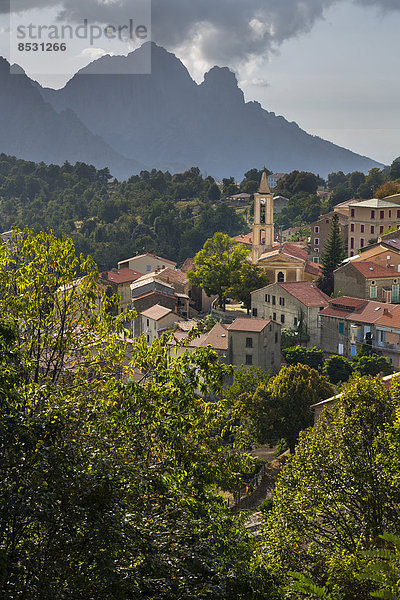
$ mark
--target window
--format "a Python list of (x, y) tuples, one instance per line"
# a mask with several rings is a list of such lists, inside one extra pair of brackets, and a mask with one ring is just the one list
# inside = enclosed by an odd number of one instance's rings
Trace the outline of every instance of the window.
[(389, 209), (389, 213), (388, 216), (390, 220), (392, 216), (392, 211), (390, 210)]
[(284, 282), (285, 280), (283, 272), (279, 272), (278, 275), (277, 281), (280, 283)]
[(354, 217), (355, 215), (355, 210), (353, 207), (351, 210), (351, 217)]
[(146, 271), (149, 272), (151, 272), (152, 268), (151, 270), (151, 265), (147, 265), (146, 267)]
[(270, 303), (270, 294), (266, 294), (265, 297), (265, 301), (266, 303)]
[(375, 210), (371, 210), (371, 219), (375, 219)]
[(314, 263), (319, 264), (320, 260), (319, 257), (314, 257), (313, 260)]
[(365, 228), (364, 224), (361, 224), (360, 228), (361, 226), (361, 233), (364, 233), (365, 232)]
[(380, 226), (380, 233), (383, 233), (384, 229), (384, 226)]
[(400, 209), (398, 209), (397, 212), (397, 218), (400, 218)]
[(272, 299), (272, 305), (276, 305), (276, 298), (273, 294)]
[(339, 334), (344, 334), (344, 324), (345, 326), (344, 322), (340, 322), (339, 325)]
[(279, 343), (278, 342), (278, 332), (275, 332), (275, 344)]
[(274, 311), (273, 316), (273, 320), (276, 321), (276, 314)]
[(314, 252), (317, 253), (319, 253), (320, 249), (318, 248), (314, 248)]
[(375, 226), (371, 226), (370, 230), (371, 234), (374, 234), (375, 232)]
[(246, 348), (253, 348), (253, 338), (246, 338)]
[(279, 302), (280, 306), (284, 307), (285, 305), (285, 298), (281, 297), (280, 296)]
[(246, 365), (252, 365), (253, 363), (253, 359), (252, 355), (246, 355)]
[(281, 314), (281, 323), (284, 324), (285, 322), (285, 315), (283, 314)]
[(316, 246), (319, 246), (319, 238), (315, 238), (314, 242)]
[(380, 218), (382, 221), (385, 217), (385, 214), (383, 210), (381, 211), (380, 212)]
[(355, 256), (354, 255), (354, 251), (351, 251), (350, 254), (351, 257)]
[(352, 236), (350, 239), (350, 245), (351, 249), (354, 249), (354, 239)]
[(275, 362), (275, 356), (273, 352), (271, 354), (271, 364), (272, 366)]
[(257, 308), (253, 308), (252, 312), (253, 316), (253, 317), (257, 317), (258, 312)]
[(377, 286), (371, 286), (370, 289), (370, 298), (377, 298)]
[(319, 226), (315, 226), (314, 228), (314, 232), (315, 234), (319, 234)]
[(396, 302), (396, 304), (399, 300), (399, 285), (394, 285), (396, 284), (392, 285), (392, 302)]
[(147, 319), (147, 327), (149, 327), (150, 323), (149, 319)]
[(338, 344), (338, 353), (339, 355), (343, 355), (344, 353), (344, 345), (342, 344)]
[(355, 230), (355, 226), (354, 223), (351, 223), (350, 230), (353, 234)]
[(147, 341), (148, 345), (150, 342), (150, 337), (151, 336), (147, 335)]
[(360, 238), (360, 247), (363, 248), (364, 248), (365, 244), (365, 240), (364, 238)]

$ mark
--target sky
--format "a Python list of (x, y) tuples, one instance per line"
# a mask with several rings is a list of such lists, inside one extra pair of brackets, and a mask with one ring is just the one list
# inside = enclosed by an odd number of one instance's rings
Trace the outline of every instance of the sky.
[(31, 53), (17, 51), (14, 38), (10, 55), (10, 6), (14, 33), (18, 24), (35, 22), (42, 23), (66, 22), (77, 25), (88, 19), (90, 23), (121, 25), (133, 19), (135, 24), (144, 23), (153, 40), (175, 53), (185, 64), (196, 81), (202, 81), (204, 73), (214, 65), (228, 66), (235, 71), (247, 100), (257, 100), (268, 110), (284, 116), (309, 132), (387, 164), (400, 155), (400, 79), (397, 74), (400, 51), (400, 0), (217, 0), (153, 0), (150, 20), (150, 0), (16, 0), (0, 0), (0, 54), (12, 62), (17, 62), (32, 76), (45, 85), (60, 87), (81, 67), (105, 53), (126, 54), (142, 43), (140, 39), (119, 40), (99, 39), (90, 44), (88, 40), (77, 40), (62, 57), (56, 54), (33, 57)]

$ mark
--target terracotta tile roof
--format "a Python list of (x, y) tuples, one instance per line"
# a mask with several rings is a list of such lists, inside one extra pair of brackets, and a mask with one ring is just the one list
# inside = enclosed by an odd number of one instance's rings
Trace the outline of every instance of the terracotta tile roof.
[(162, 279), (168, 283), (179, 283), (185, 286), (188, 282), (188, 279), (184, 271), (178, 269), (166, 268), (158, 273), (157, 276)]
[(383, 315), (376, 321), (376, 325), (397, 329), (400, 329), (400, 305), (386, 305), (386, 307), (383, 311)]
[(111, 271), (107, 271), (100, 274), (101, 280), (108, 281), (113, 283), (120, 284), (134, 282), (144, 275), (143, 274), (132, 270), (128, 268), (124, 268), (120, 270)]
[(170, 299), (176, 299), (174, 295), (166, 294), (162, 292), (158, 291), (153, 291), (146, 293), (136, 297), (132, 298), (132, 302), (134, 303), (137, 301), (147, 297), (154, 296), (161, 296)]
[(206, 341), (204, 345), (209, 345), (218, 350), (228, 350), (228, 327), (223, 324), (217, 323), (209, 333), (207, 337)]
[(270, 249), (263, 253), (260, 257), (260, 259), (271, 257), (280, 254), (285, 254), (294, 258), (296, 258), (306, 263), (308, 255), (306, 250), (305, 250), (295, 243), (286, 242), (282, 244), (276, 244)]
[(320, 276), (321, 276), (322, 272), (320, 265), (317, 264), (310, 261), (308, 261), (305, 267), (305, 272), (313, 275)]
[(194, 271), (195, 269), (195, 265), (194, 258), (190, 258), (186, 259), (181, 269), (182, 272), (186, 273), (189, 271)]
[(238, 242), (243, 244), (252, 245), (253, 241), (253, 234), (251, 233), (247, 233), (249, 234), (242, 234), (234, 237), (233, 239), (234, 239)]
[(344, 308), (353, 308), (351, 309), (359, 308), (364, 305), (367, 301), (368, 300), (363, 299), (350, 297), (346, 296), (341, 296), (341, 297), (333, 299), (330, 300), (330, 303), (335, 306), (340, 306)]
[(158, 304), (157, 304), (146, 310), (141, 313), (140, 314), (146, 318), (148, 318), (157, 321), (170, 314), (173, 312), (172, 310), (164, 307)]
[(387, 278), (399, 276), (397, 272), (372, 261), (356, 261), (351, 263), (353, 267), (359, 271), (366, 279)]
[(238, 318), (232, 324), (228, 326), (228, 330), (231, 331), (255, 332), (259, 332), (263, 331), (268, 324), (271, 323), (271, 319), (268, 320), (251, 318)]
[(296, 299), (306, 306), (315, 307), (328, 306), (330, 298), (310, 282), (306, 281), (296, 282), (279, 283), (278, 285)]
[[(400, 239), (389, 239), (385, 237), (386, 238), (382, 239), (382, 243), (386, 246), (384, 247), (388, 247), (392, 248), (397, 251), (400, 251)], [(400, 236), (400, 232), (399, 230), (399, 234)]]

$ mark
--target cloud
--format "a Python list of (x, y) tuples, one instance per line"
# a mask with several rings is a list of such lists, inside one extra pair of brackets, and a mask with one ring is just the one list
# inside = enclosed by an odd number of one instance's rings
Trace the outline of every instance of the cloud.
[[(216, 0), (152, 0), (152, 36), (153, 40), (178, 54), (189, 58), (189, 62), (207, 65), (218, 63), (236, 67), (257, 57), (267, 57), (271, 52), (275, 52), (284, 41), (309, 32), (317, 20), (321, 19), (328, 8), (337, 2), (354, 3), (363, 6), (374, 6), (384, 11), (400, 9), (400, 0)], [(66, 0), (11, 0), (11, 10), (22, 10), (50, 6), (61, 7), (60, 17), (75, 22), (80, 22), (84, 19), (106, 24), (122, 24), (135, 17), (137, 12), (149, 6), (150, 0)], [(10, 0), (0, 0), (0, 13), (9, 11)]]

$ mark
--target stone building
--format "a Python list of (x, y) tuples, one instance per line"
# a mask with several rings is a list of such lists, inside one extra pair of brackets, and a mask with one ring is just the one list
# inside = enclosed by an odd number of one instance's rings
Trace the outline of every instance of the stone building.
[(300, 327), (303, 332), (307, 332), (310, 346), (321, 346), (321, 331), (318, 316), (320, 311), (329, 305), (329, 297), (310, 282), (302, 281), (298, 282), (276, 283), (255, 291), (251, 295), (252, 300), (251, 304), (253, 316), (265, 319), (271, 319), (281, 324), (282, 327), (298, 331)]
[(400, 273), (392, 266), (385, 266), (373, 261), (364, 260), (360, 261), (353, 260), (338, 268), (334, 273), (334, 296), (342, 295), (369, 300), (374, 300), (382, 302), (396, 303), (400, 302), (399, 297)]
[(400, 225), (400, 197), (397, 195), (383, 199), (372, 199), (363, 201), (356, 203), (349, 204), (349, 219), (348, 242), (348, 248), (350, 256), (356, 255), (360, 249), (365, 248), (371, 239), (376, 239), (394, 225)]
[(281, 366), (281, 325), (269, 319), (237, 318), (235, 322), (228, 326), (228, 340), (229, 344), (228, 357), (229, 364), (236, 366), (243, 365), (247, 367), (259, 367), (266, 371), (277, 372)]
[(335, 214), (337, 214), (339, 221), (339, 228), (347, 254), (348, 234), (348, 216), (333, 211), (324, 215), (310, 225), (311, 230), (309, 258), (315, 263), (319, 264), (321, 261), (321, 255), (323, 254), (325, 246), (330, 236), (332, 224), (332, 219)]

